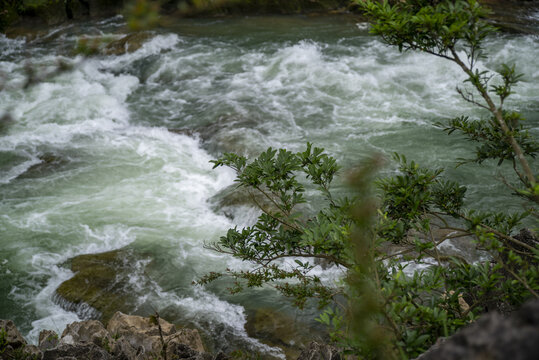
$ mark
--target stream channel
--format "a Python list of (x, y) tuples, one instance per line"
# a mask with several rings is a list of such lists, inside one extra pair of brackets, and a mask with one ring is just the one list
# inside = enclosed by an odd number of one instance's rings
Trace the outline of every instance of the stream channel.
[[(91, 310), (72, 312), (54, 294), (59, 285), (73, 276), (68, 260), (76, 256), (120, 249), (125, 259), (117, 268), (121, 289), (115, 288), (132, 312), (146, 316), (156, 310), (169, 321), (199, 328), (212, 350), (248, 349), (282, 358), (282, 350), (263, 344), (244, 330), (248, 318), (262, 309), (314, 326), (315, 308), (299, 312), (269, 287), (230, 296), (223, 281), (204, 288), (190, 285), (205, 272), (247, 268), (251, 265), (204, 248), (203, 243), (215, 241), (231, 227), (252, 224), (258, 213), (253, 207), (239, 201), (227, 202), (224, 193), (233, 185), (234, 173), (224, 168), (213, 170), (209, 161), (230, 150), (253, 158), (268, 147), (303, 150), (307, 141), (326, 149), (346, 170), (375, 153), (389, 157), (397, 151), (425, 166), (447, 167), (446, 176), (469, 186), (466, 201), (479, 209), (519, 210), (521, 205), (494, 176), (509, 169), (490, 163), (455, 167), (457, 158), (471, 158), (474, 146), (457, 136), (448, 136), (434, 124), (460, 115), (485, 116), (481, 111), (460, 98), (455, 89), (466, 78), (456, 65), (434, 56), (410, 52), (402, 54), (368, 34), (368, 25), (353, 16), (288, 17), (284, 16), (183, 20), (168, 28), (156, 29), (138, 50), (127, 54), (86, 57), (72, 53), (80, 37), (118, 39), (126, 33), (123, 17), (57, 27), (30, 40), (0, 38), (0, 115), (4, 118), (0, 132), (0, 318), (12, 318), (28, 339), (35, 342), (41, 329), (52, 329), (61, 333), (66, 324), (91, 315)], [(505, 33), (488, 38), (482, 68), (494, 70), (502, 63), (514, 64), (523, 77), (507, 105), (523, 113), (536, 136), (539, 132), (539, 36)], [(28, 63), (40, 74), (53, 71), (60, 60), (71, 68), (26, 87)], [(337, 281), (343, 274), (340, 268), (314, 269), (326, 281)], [(336, 182), (336, 192), (348, 192), (341, 177)], [(303, 324), (297, 331), (297, 337), (308, 335), (311, 330)], [(394, 164), (388, 164), (382, 173), (395, 172)]]

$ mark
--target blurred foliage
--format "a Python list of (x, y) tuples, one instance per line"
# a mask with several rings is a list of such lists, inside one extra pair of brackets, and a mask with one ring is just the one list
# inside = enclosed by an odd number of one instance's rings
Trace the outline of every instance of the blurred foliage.
[(135, 0), (127, 4), (125, 11), (128, 29), (134, 31), (147, 30), (156, 27), (159, 23), (160, 15), (161, 1)]

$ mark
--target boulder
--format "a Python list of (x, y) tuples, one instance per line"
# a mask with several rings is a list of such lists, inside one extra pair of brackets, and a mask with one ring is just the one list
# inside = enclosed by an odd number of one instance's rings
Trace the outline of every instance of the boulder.
[(463, 359), (478, 360), (482, 359), (495, 360), (509, 359), (514, 360), (535, 360), (539, 351), (539, 300), (527, 303), (509, 317), (505, 317), (496, 312), (487, 313), (474, 323), (444, 340), (440, 341), (419, 357), (415, 360), (458, 360)]
[(75, 273), (74, 277), (64, 282), (57, 288), (55, 301), (65, 309), (69, 311), (76, 311), (81, 317), (100, 319), (105, 325), (116, 311), (131, 312), (134, 307), (129, 301), (130, 297), (126, 288), (129, 281), (129, 276), (131, 269), (130, 264), (135, 260), (131, 258), (132, 254), (128, 250), (121, 249), (103, 253), (79, 255), (71, 259), (71, 268)]
[(28, 345), (26, 341), (19, 332), (12, 320), (0, 320), (0, 332), (3, 334), (4, 342), (0, 343), (0, 359), (41, 359), (41, 351), (36, 345)]
[(152, 37), (152, 34), (148, 32), (134, 32), (136, 33), (129, 34), (117, 40), (112, 41), (106, 45), (102, 51), (106, 55), (119, 55), (133, 52), (139, 49), (146, 41)]
[[(144, 318), (139, 316), (126, 315), (119, 312), (114, 315), (109, 324), (110, 334), (99, 321), (93, 320), (72, 323), (66, 326), (59, 341), (56, 333), (50, 330), (43, 330), (39, 337), (39, 347), (32, 345), (28, 345), (17, 329), (12, 321), (0, 320), (0, 329), (6, 342), (0, 343), (0, 359), (81, 360), (138, 360), (161, 359), (161, 351), (163, 347), (158, 325), (155, 317)], [(220, 353), (215, 356), (205, 353), (200, 336), (196, 330), (182, 329), (177, 330), (174, 325), (160, 318), (160, 324), (164, 341), (167, 346), (167, 359), (213, 360), (227, 360), (226, 356)]]
[(303, 350), (297, 360), (341, 360), (341, 353), (333, 346), (325, 344), (321, 344), (316, 342), (311, 342), (305, 350)]
[(62, 334), (59, 345), (69, 344), (70, 345), (90, 343), (94, 344), (100, 347), (104, 347), (106, 344), (111, 344), (112, 339), (102, 323), (96, 320), (87, 320), (89, 321), (75, 322), (67, 325)]
[(114, 342), (111, 349), (111, 353), (119, 360), (126, 360), (137, 359), (138, 354), (142, 353), (142, 348), (139, 352), (138, 349), (133, 347), (125, 337), (121, 337)]
[(288, 359), (298, 357), (306, 345), (312, 340), (313, 335), (320, 332), (304, 323), (299, 322), (294, 318), (276, 310), (268, 308), (260, 308), (253, 313), (249, 314), (245, 328), (249, 336), (255, 338), (268, 345), (281, 348)]
[(62, 360), (72, 359), (103, 360), (113, 359), (112, 355), (107, 352), (107, 351), (92, 343), (85, 344), (78, 344), (74, 345), (70, 344), (61, 344), (54, 348), (44, 351), (42, 360), (55, 360), (64, 359)]
[(5, 338), (7, 345), (12, 347), (14, 350), (27, 345), (26, 341), (20, 333), (13, 322), (14, 321), (8, 320), (0, 320), (0, 331), (5, 332)]
[(47, 350), (53, 348), (57, 346), (59, 342), (59, 337), (57, 333), (51, 330), (42, 330), (39, 334), (38, 346), (42, 351)]
[[(139, 316), (127, 315), (120, 312), (116, 312), (109, 322), (107, 328), (110, 334), (115, 338), (124, 339), (135, 349), (140, 353), (139, 347), (142, 347), (142, 352), (146, 354), (159, 354), (162, 348), (162, 344), (156, 320), (154, 317), (146, 318)], [(173, 355), (173, 353), (178, 347), (178, 345), (185, 345), (196, 352), (204, 352), (204, 347), (200, 336), (197, 330), (187, 329), (181, 329), (177, 330), (174, 325), (160, 318), (160, 323), (164, 340), (167, 345), (167, 354)], [(125, 348), (126, 343), (118, 346)], [(128, 350), (123, 353), (133, 352)]]

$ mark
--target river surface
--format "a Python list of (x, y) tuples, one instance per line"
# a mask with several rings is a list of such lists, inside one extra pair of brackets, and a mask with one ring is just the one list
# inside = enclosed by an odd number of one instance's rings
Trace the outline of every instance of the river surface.
[[(124, 19), (117, 17), (103, 21), (59, 27), (30, 41), (0, 37), (0, 113), (11, 117), (0, 129), (0, 318), (11, 318), (32, 342), (43, 328), (61, 331), (67, 323), (79, 320), (79, 316), (62, 308), (52, 297), (58, 285), (74, 275), (65, 262), (76, 255), (122, 249), (130, 250), (129, 293), (134, 300), (134, 312), (145, 315), (157, 309), (163, 318), (198, 327), (217, 349), (231, 350), (225, 343), (279, 356), (279, 352), (248, 336), (244, 329), (248, 312), (258, 308), (271, 308), (302, 318), (313, 318), (317, 311), (296, 312), (271, 289), (254, 290), (232, 297), (221, 283), (205, 288), (191, 286), (191, 282), (207, 272), (233, 268), (249, 268), (247, 264), (204, 248), (203, 243), (215, 241), (231, 227), (250, 224), (257, 212), (246, 205), (226, 212), (215, 206), (215, 196), (234, 183), (234, 173), (225, 169), (213, 170), (209, 161), (230, 150), (254, 157), (268, 146), (302, 150), (308, 140), (332, 153), (346, 169), (376, 152), (388, 156), (397, 151), (424, 165), (448, 167), (447, 176), (468, 185), (467, 202), (481, 209), (520, 209), (520, 205), (495, 178), (495, 165), (454, 167), (456, 158), (472, 157), (473, 147), (457, 136), (447, 136), (434, 123), (463, 114), (481, 116), (481, 112), (461, 99), (454, 89), (466, 78), (457, 66), (442, 59), (416, 53), (399, 53), (368, 33), (368, 25), (351, 16), (332, 17), (260, 17), (214, 20), (180, 20), (176, 25), (154, 31), (152, 38), (131, 55), (84, 57), (71, 53), (80, 36), (119, 37), (125, 32)], [(499, 34), (485, 41), (489, 56), (480, 66), (493, 70), (503, 62), (515, 65), (524, 75), (507, 105), (522, 112), (532, 128), (532, 134), (539, 135), (539, 36)], [(25, 88), (28, 64), (42, 74), (52, 71), (60, 60), (73, 67)], [(329, 282), (343, 273), (335, 269), (315, 269)], [(185, 134), (171, 132), (167, 129), (182, 129)], [(395, 168), (390, 165), (384, 171), (389, 174)]]

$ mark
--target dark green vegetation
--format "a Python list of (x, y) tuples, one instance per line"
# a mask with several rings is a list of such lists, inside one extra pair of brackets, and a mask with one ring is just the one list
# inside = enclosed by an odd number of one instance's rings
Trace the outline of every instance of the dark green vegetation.
[[(536, 223), (539, 188), (533, 166), (539, 144), (527, 131), (521, 115), (503, 106), (520, 77), (513, 66), (501, 65), (498, 73), (485, 72), (477, 65), (483, 57), (482, 43), (495, 29), (484, 20), (488, 12), (475, 1), (436, 1), (412, 0), (393, 4), (368, 1), (360, 4), (372, 23), (372, 32), (401, 51), (421, 51), (452, 61), (468, 75), (465, 86), (457, 89), (463, 98), (485, 110), (485, 119), (471, 119), (465, 116), (445, 121), (440, 127), (450, 134), (456, 133), (477, 144), (475, 156), (463, 162), (492, 167), (509, 161), (514, 171), (514, 178), (501, 178), (509, 191), (522, 198), (524, 211), (518, 213), (486, 212), (471, 208), (465, 201), (466, 186), (443, 178), (443, 169), (426, 169), (400, 155), (394, 155), (399, 165), (397, 176), (375, 180), (376, 190), (371, 189), (374, 176), (381, 163), (379, 158), (361, 166), (349, 177), (356, 197), (338, 197), (331, 191), (331, 182), (340, 170), (334, 158), (308, 144), (305, 152), (269, 149), (251, 162), (247, 158), (229, 153), (214, 162), (215, 166), (228, 166), (236, 172), (238, 185), (249, 190), (255, 202), (257, 192), (267, 199), (271, 205), (258, 204), (262, 212), (255, 225), (242, 229), (234, 228), (209, 247), (255, 264), (251, 271), (227, 270), (223, 273), (211, 273), (199, 281), (203, 284), (228, 275), (233, 279), (231, 292), (271, 284), (300, 308), (314, 299), (324, 311), (318, 320), (330, 326), (332, 339), (350, 354), (379, 359), (412, 358), (423, 352), (440, 337), (449, 335), (487, 311), (496, 310), (507, 313), (517, 308), (528, 299), (539, 296), (539, 243), (532, 231), (518, 231), (523, 219)], [(452, 239), (471, 238), (476, 247), (485, 253), (487, 260), (473, 263), (460, 256), (446, 256), (441, 246)], [(314, 259), (346, 269), (347, 276), (343, 284), (328, 284), (312, 273)], [(431, 266), (414, 272), (405, 270), (409, 264), (423, 263), (428, 257)]]
[(17, 22), (26, 17), (29, 18), (38, 19), (48, 25), (54, 25), (62, 22), (68, 19), (77, 18), (88, 10), (84, 5), (84, 3), (77, 0), (5, 0), (0, 3), (0, 31), (4, 31), (8, 26)]
[(112, 0), (107, 1), (103, 0), (5, 0), (0, 3), (0, 32), (5, 31), (7, 27), (26, 19), (30, 23), (50, 25), (56, 25), (69, 20), (74, 20), (101, 17), (124, 13), (128, 15), (130, 28), (134, 29), (147, 28), (157, 25), (159, 13), (183, 16), (213, 16), (243, 14), (288, 14), (346, 9), (350, 6), (351, 2), (347, 0), (209, 0)]

